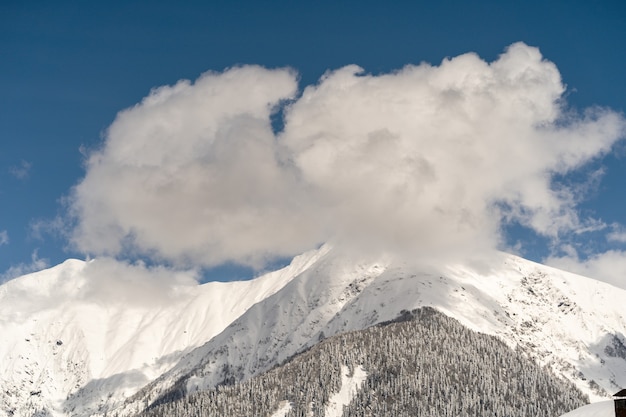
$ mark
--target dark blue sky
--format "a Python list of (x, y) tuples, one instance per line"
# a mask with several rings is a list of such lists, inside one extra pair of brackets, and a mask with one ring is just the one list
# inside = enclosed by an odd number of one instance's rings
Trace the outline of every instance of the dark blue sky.
[[(0, 245), (0, 273), (19, 265), (26, 267), (35, 255), (53, 265), (66, 258), (83, 256), (67, 250), (65, 237), (49, 233), (37, 237), (32, 225), (64, 213), (62, 199), (84, 174), (81, 150), (99, 147), (103, 130), (113, 121), (117, 112), (140, 101), (153, 87), (173, 83), (182, 78), (194, 79), (207, 70), (219, 71), (237, 64), (257, 64), (270, 67), (292, 66), (300, 73), (301, 85), (313, 84), (325, 71), (354, 63), (375, 74), (426, 61), (437, 65), (442, 59), (473, 51), (489, 62), (494, 59), (510, 44), (519, 40), (539, 48), (545, 57), (557, 65), (568, 88), (567, 101), (577, 109), (600, 104), (622, 112), (626, 106), (626, 52), (626, 5), (619, 1), (536, 1), (514, 2), (502, 1), (382, 2), (378, 1), (340, 2), (237, 1), (173, 2), (154, 1), (94, 2), (48, 2), (4, 0), (0, 6), (0, 232), (4, 231), (9, 241)], [(580, 208), (609, 223), (626, 224), (626, 151), (622, 143), (613, 154), (598, 162), (607, 172), (598, 188)], [(527, 241), (526, 256), (538, 260), (548, 255), (545, 241), (512, 226), (510, 239)], [(605, 239), (598, 237), (597, 250), (607, 250)]]

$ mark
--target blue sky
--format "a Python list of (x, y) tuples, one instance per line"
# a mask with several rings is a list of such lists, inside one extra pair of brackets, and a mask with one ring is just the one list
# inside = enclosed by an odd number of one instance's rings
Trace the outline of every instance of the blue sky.
[[(438, 66), (444, 58), (473, 52), (490, 63), (517, 41), (539, 48), (543, 57), (556, 65), (567, 88), (563, 96), (571, 108), (581, 110), (593, 106), (605, 106), (619, 113), (626, 108), (626, 56), (623, 52), (626, 39), (626, 7), (618, 1), (490, 2), (397, 2), (391, 5), (380, 2), (186, 2), (134, 1), (91, 4), (75, 2), (21, 2), (8, 0), (0, 4), (0, 273), (5, 277), (58, 263), (69, 257), (85, 258), (87, 251), (70, 244), (71, 224), (64, 223), (59, 231), (54, 225), (67, 214), (71, 189), (85, 178), (86, 157), (102, 147), (106, 130), (114, 121), (118, 112), (139, 103), (155, 87), (174, 84), (181, 79), (194, 80), (208, 70), (220, 72), (236, 65), (254, 64), (269, 68), (290, 67), (298, 72), (299, 89), (315, 84), (325, 72), (355, 63), (371, 74), (382, 74), (425, 61)], [(514, 223), (503, 225), (507, 247), (516, 248), (526, 257), (591, 274), (624, 267), (622, 225), (626, 225), (626, 150), (623, 141), (617, 141), (609, 153), (555, 180), (565, 183), (588, 183), (584, 198), (576, 203), (577, 213), (602, 225), (589, 232), (571, 231), (554, 240)], [(210, 277), (246, 276), (251, 269), (215, 266), (238, 258), (225, 256), (199, 263)], [(115, 254), (119, 257), (142, 258), (157, 262), (174, 262), (170, 256), (151, 250)], [(267, 267), (267, 263), (250, 261), (248, 256), (244, 264)], [(272, 253), (280, 259), (289, 254), (282, 248)], [(596, 172), (595, 182), (587, 179)], [(591, 267), (587, 260), (598, 259)]]

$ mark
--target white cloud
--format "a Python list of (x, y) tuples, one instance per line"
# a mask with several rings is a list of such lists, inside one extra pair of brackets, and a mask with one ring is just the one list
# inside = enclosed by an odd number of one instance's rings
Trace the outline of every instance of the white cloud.
[(570, 250), (569, 253), (563, 256), (555, 256), (545, 259), (544, 262), (548, 265), (592, 278), (604, 281), (621, 288), (626, 288), (626, 252), (619, 250), (610, 250), (606, 252), (594, 255), (586, 259), (581, 259), (576, 252)]
[(0, 273), (0, 283), (4, 282), (23, 275), (33, 272), (39, 271), (49, 267), (49, 263), (48, 259), (43, 258), (39, 258), (37, 249), (31, 253), (31, 261), (28, 263), (22, 263), (12, 266), (2, 273)]
[(0, 246), (5, 245), (7, 245), (9, 242), (9, 236), (7, 231), (5, 230), (1, 230), (0, 233)]
[(607, 234), (607, 239), (609, 242), (613, 242), (626, 243), (626, 229), (622, 226), (618, 224), (615, 223), (611, 225), (612, 230), (611, 232)]
[(562, 123), (561, 98), (564, 89), (555, 65), (542, 59), (539, 50), (515, 43), (497, 62), (488, 64), (472, 53), (444, 61), (438, 68), (427, 65), (409, 66), (395, 73), (379, 76), (359, 75), (360, 68), (352, 66), (327, 74), (318, 86), (308, 87), (288, 113), (283, 139), (293, 152), (295, 163), (312, 186), (318, 200), (330, 205), (335, 228), (348, 229), (346, 234), (366, 237), (372, 230), (378, 239), (400, 240), (401, 245), (417, 242), (420, 249), (460, 247), (485, 242), (490, 246), (497, 243), (501, 219), (517, 220), (541, 234), (551, 236), (581, 227), (574, 208), (575, 196), (570, 189), (551, 189), (552, 173), (565, 173), (607, 151), (623, 130), (623, 120), (607, 111)]
[(18, 166), (13, 166), (9, 169), (9, 173), (15, 177), (16, 178), (21, 180), (26, 179), (30, 175), (30, 171), (32, 167), (32, 163), (28, 162), (29, 161), (22, 160)]
[[(593, 159), (606, 154), (625, 131), (625, 119), (610, 110), (594, 109), (578, 117), (563, 109), (563, 86), (556, 65), (543, 59), (538, 50), (519, 43), (508, 48), (495, 62), (487, 63), (473, 53), (446, 60), (439, 65), (408, 66), (396, 72), (373, 76), (352, 65), (327, 73), (317, 85), (307, 87), (297, 99), (296, 74), (288, 70), (270, 70), (253, 66), (202, 75), (194, 84), (187, 81), (154, 90), (142, 103), (120, 113), (107, 133), (103, 147), (88, 157), (86, 178), (76, 186), (70, 199), (72, 215), (77, 224), (71, 240), (83, 252), (112, 255), (135, 253), (175, 263), (211, 266), (228, 260), (259, 266), (272, 257), (293, 255), (330, 238), (404, 247), (427, 255), (498, 246), (503, 222), (516, 221), (549, 238), (591, 227), (595, 222), (579, 218), (576, 209), (581, 190), (573, 186), (553, 186), (553, 177), (579, 168)], [(283, 132), (274, 136), (269, 116), (276, 105), (289, 98)]]
[(289, 70), (269, 70), (258, 67), (244, 67), (229, 70), (221, 74), (206, 73), (193, 84), (183, 80), (173, 86), (156, 89), (139, 105), (120, 113), (108, 131), (104, 147), (91, 155), (87, 162), (87, 176), (74, 190), (72, 209), (79, 222), (73, 236), (74, 243), (84, 251), (100, 254), (116, 254), (128, 250), (135, 250), (178, 263), (213, 265), (232, 259), (260, 266), (267, 255), (283, 255), (309, 248), (312, 233), (301, 234), (308, 226), (300, 220), (307, 206), (306, 199), (296, 180), (296, 175), (282, 159), (271, 128), (270, 115), (274, 106), (297, 93), (296, 76)]
[(106, 304), (122, 304), (132, 306), (142, 305), (147, 306), (163, 306), (169, 302), (177, 300), (178, 296), (185, 294), (180, 290), (197, 284), (197, 278), (194, 271), (177, 271), (167, 268), (158, 266), (154, 267), (148, 267), (141, 263), (132, 264), (105, 257), (88, 262), (82, 272), (84, 279), (84, 284), (78, 295), (80, 299)]
[[(18, 284), (12, 288), (16, 295), (13, 306), (20, 313), (13, 319), (20, 321), (20, 317), (51, 308), (55, 308), (69, 300), (85, 301), (91, 304), (112, 305), (122, 305), (127, 308), (144, 307), (164, 307), (184, 300), (194, 295), (193, 289), (198, 285), (195, 271), (179, 271), (160, 266), (149, 267), (139, 261), (133, 264), (105, 257), (86, 262), (82, 269), (78, 263), (75, 267), (64, 268), (54, 267), (53, 276), (49, 276), (44, 270), (41, 276), (49, 284), (51, 278), (53, 285), (40, 285), (35, 288), (28, 287), (35, 281), (25, 281), (26, 286)], [(15, 267), (6, 274), (0, 276), (0, 283), (33, 272), (37, 272), (48, 267), (47, 262), (38, 258), (34, 252), (32, 264)]]

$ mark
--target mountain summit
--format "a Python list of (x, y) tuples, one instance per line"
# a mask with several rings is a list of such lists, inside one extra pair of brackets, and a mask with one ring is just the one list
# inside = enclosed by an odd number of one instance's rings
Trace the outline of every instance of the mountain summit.
[(148, 282), (101, 273), (115, 270), (102, 259), (86, 262), (71, 260), (47, 270), (18, 278), (0, 286), (0, 386), (0, 414), (19, 416), (85, 416), (110, 414), (131, 415), (175, 391), (181, 395), (254, 378), (325, 339), (345, 332), (362, 330), (422, 307), (432, 307), (472, 330), (495, 336), (533, 361), (569, 381), (593, 400), (605, 399), (626, 383), (626, 315), (621, 307), (626, 297), (625, 290), (499, 252), (472, 262), (438, 264), (416, 261), (403, 256), (362, 256), (327, 245), (294, 258), (290, 266), (249, 281), (197, 285), (176, 277), (156, 291)]

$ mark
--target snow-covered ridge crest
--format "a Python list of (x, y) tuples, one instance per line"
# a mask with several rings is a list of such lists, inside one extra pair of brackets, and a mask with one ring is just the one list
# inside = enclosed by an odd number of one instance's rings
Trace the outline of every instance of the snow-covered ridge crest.
[(289, 266), (254, 280), (228, 283), (213, 282), (198, 286), (190, 275), (169, 276), (162, 279), (151, 270), (148, 277), (139, 277), (148, 273), (143, 267), (124, 267), (112, 260), (96, 260), (88, 262), (69, 260), (52, 268), (17, 278), (0, 286), (0, 382), (0, 414), (29, 415), (36, 411), (47, 410), (54, 415), (90, 415), (128, 397), (176, 364), (182, 356), (212, 338), (253, 305), (277, 291), (327, 249), (323, 249), (297, 256)]
[[(99, 299), (89, 291), (89, 263), (70, 261), (49, 270), (16, 279), (0, 287), (0, 332), (7, 337), (0, 344), (0, 384), (10, 388), (0, 392), (0, 411), (30, 416), (33, 412), (44, 409), (54, 415), (91, 415), (114, 411), (129, 415), (162, 396), (175, 384), (189, 392), (229, 380), (247, 379), (268, 369), (327, 336), (397, 318), (400, 313), (424, 306), (434, 307), (475, 330), (497, 335), (511, 346), (518, 346), (534, 359), (575, 383), (593, 399), (603, 398), (618, 387), (626, 386), (626, 315), (621, 308), (626, 292), (601, 282), (550, 268), (508, 254), (496, 253), (477, 262), (444, 265), (421, 262), (402, 256), (365, 257), (327, 246), (295, 258), (289, 267), (246, 282), (190, 284), (183, 275), (175, 279), (169, 295), (158, 303), (121, 303), (111, 298)], [(49, 292), (56, 294), (50, 303)]]
[(626, 317), (620, 306), (626, 292), (605, 283), (551, 268), (511, 255), (496, 253), (479, 261), (456, 265), (435, 265), (387, 256), (377, 262), (352, 257), (334, 249), (276, 293), (254, 306), (213, 339), (189, 355), (160, 380), (177, 381), (181, 378), (187, 378), (186, 390), (203, 389), (228, 380), (246, 379), (267, 369), (324, 337), (350, 330), (362, 329), (380, 322), (397, 318), (401, 311), (430, 306), (446, 313), (472, 329), (499, 336), (512, 347), (519, 347), (540, 364), (550, 367), (558, 374), (572, 381), (593, 399), (606, 398), (616, 387), (626, 385), (626, 355), (623, 347)]

